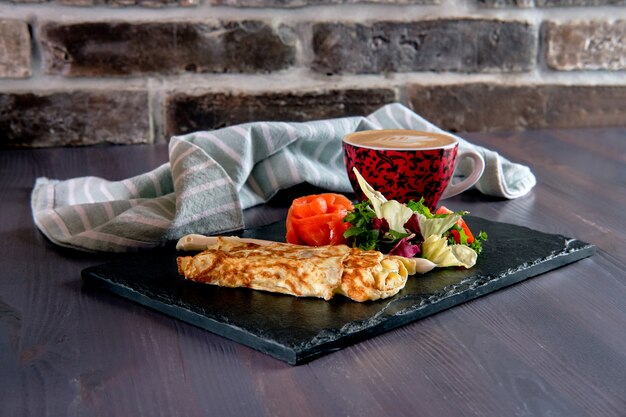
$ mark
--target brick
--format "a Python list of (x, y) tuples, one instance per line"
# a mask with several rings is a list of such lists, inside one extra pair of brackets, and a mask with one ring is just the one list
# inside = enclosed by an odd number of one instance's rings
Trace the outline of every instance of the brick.
[(45, 22), (40, 29), (44, 69), (45, 73), (69, 76), (121, 76), (144, 75), (168, 75), (186, 73), (264, 73), (284, 69), (293, 64), (295, 58), (294, 35), (289, 28), (282, 26), (276, 29), (265, 23), (257, 21), (239, 21), (235, 22), (200, 23), (196, 22), (101, 22), (63, 23)]
[(412, 22), (377, 22), (370, 24), (317, 23), (313, 27), (313, 48), (315, 56), (312, 66), (315, 71), (329, 74), (342, 73), (373, 73), (427, 71), (448, 71), (468, 73), (507, 72), (520, 72), (533, 70), (536, 62), (536, 30), (528, 23), (512, 21), (470, 19), (442, 19)]
[(607, 6), (621, 6), (626, 5), (626, 0), (476, 0), (479, 5), (483, 7), (494, 8), (510, 8), (514, 7), (521, 8), (529, 8), (536, 7), (540, 8), (561, 7), (584, 7)]
[(271, 7), (288, 8), (310, 6), (336, 4), (374, 4), (397, 5), (428, 5), (439, 4), (441, 0), (211, 0), (211, 4), (218, 6), (243, 7)]
[(120, 7), (135, 6), (155, 8), (170, 6), (195, 6), (199, 4), (199, 0), (57, 0), (58, 3), (69, 6), (105, 6)]
[(545, 47), (546, 64), (552, 69), (560, 71), (587, 70), (626, 70), (626, 19), (612, 22), (600, 21), (582, 21), (560, 23), (548, 22), (543, 25), (542, 30)]
[(483, 7), (494, 8), (509, 8), (513, 7), (524, 8), (531, 8), (535, 5), (535, 0), (477, 0), (478, 5)]
[(83, 91), (79, 92), (13, 93), (0, 93), (0, 147), (42, 147), (74, 145), (90, 145), (100, 143), (130, 144), (135, 143), (147, 143), (151, 141), (147, 93), (138, 91)]
[(535, 85), (513, 86), (480, 83), (441, 85), (432, 86), (418, 85), (409, 86), (408, 91), (409, 100), (414, 110), (430, 121), (447, 130), (458, 132), (509, 130), (519, 130), (541, 128), (566, 128), (587, 127), (626, 126), (626, 86), (604, 85), (600, 86)]
[(535, 0), (537, 7), (572, 7), (570, 6), (579, 7), (607, 6), (621, 6), (626, 5), (626, 0)]
[(31, 76), (31, 49), (29, 29), (27, 23), (19, 20), (10, 20), (0, 19), (0, 78), (23, 78)]
[(130, 6), (136, 6), (153, 8), (157, 8), (169, 6), (180, 6), (184, 7), (189, 6), (195, 6), (199, 4), (199, 0), (11, 0), (12, 3), (50, 3), (59, 4), (67, 6), (78, 6), (82, 7), (97, 6), (125, 7)]
[(381, 88), (382, 89), (355, 89), (320, 91), (299, 93), (291, 92), (268, 92), (251, 94), (220, 92), (189, 93), (183, 92), (174, 92), (165, 99), (166, 124), (165, 131), (168, 136), (202, 130), (211, 130), (242, 123), (256, 121), (283, 121), (298, 122), (349, 116), (366, 115), (383, 105), (396, 101), (396, 96), (394, 90)]

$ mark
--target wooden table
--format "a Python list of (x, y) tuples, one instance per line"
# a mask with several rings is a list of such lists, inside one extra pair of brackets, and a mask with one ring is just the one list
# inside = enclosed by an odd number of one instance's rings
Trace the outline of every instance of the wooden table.
[[(478, 216), (574, 237), (597, 245), (596, 255), (337, 352), (296, 368), (251, 349), (107, 293), (84, 287), (79, 271), (114, 256), (81, 253), (53, 246), (34, 227), (28, 203), (36, 176), (62, 179), (90, 174), (117, 180), (150, 170), (168, 159), (165, 146), (138, 146), (0, 151), (0, 245), (2, 256), (0, 278), (0, 416), (10, 416), (418, 416), (626, 416), (626, 128), (465, 134), (472, 142), (495, 149), (508, 158), (530, 165), (539, 179), (530, 196), (506, 202), (471, 191), (445, 202), (451, 208), (466, 209)], [(248, 224), (262, 224), (283, 217), (288, 198), (246, 212)]]

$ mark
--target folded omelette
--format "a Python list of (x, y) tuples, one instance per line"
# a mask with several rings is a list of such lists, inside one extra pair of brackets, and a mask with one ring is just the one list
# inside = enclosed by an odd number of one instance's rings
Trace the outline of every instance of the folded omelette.
[(263, 244), (241, 242), (218, 238), (216, 242), (194, 256), (182, 256), (177, 258), (179, 273), (189, 280), (226, 287), (242, 287), (303, 297), (317, 297), (329, 300), (337, 293), (359, 302), (387, 298), (397, 294), (405, 285), (412, 266), (404, 257), (385, 255), (377, 251), (366, 251), (341, 245), (313, 247), (279, 243)]

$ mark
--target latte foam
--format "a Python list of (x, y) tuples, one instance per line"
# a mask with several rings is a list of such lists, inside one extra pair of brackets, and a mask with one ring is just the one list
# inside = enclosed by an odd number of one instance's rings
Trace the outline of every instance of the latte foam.
[(345, 142), (359, 146), (380, 149), (416, 149), (439, 148), (450, 146), (456, 144), (456, 139), (450, 136), (438, 133), (407, 130), (372, 130), (368, 131), (358, 132), (347, 135), (344, 139)]

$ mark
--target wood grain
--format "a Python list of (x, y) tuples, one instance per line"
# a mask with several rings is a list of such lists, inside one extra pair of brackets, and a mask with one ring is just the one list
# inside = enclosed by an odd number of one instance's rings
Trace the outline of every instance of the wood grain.
[[(34, 227), (29, 207), (30, 192), (37, 176), (61, 179), (92, 174), (114, 180), (146, 172), (167, 161), (166, 146), (142, 146), (0, 151), (0, 248), (3, 254), (0, 271), (0, 416), (248, 416), (622, 416), (626, 415), (626, 248), (626, 128), (467, 134), (468, 140), (498, 151), (505, 157), (530, 165), (539, 181), (532, 193), (517, 200), (502, 200), (470, 191), (445, 202), (449, 207), (468, 210), (475, 215), (569, 236), (598, 245), (596, 255), (295, 368), (268, 356), (114, 296), (82, 286), (80, 270), (115, 256), (87, 254), (54, 247)], [(314, 191), (309, 187), (298, 187), (282, 192), (271, 204), (246, 211), (246, 223), (252, 227), (282, 218), (292, 197)]]

